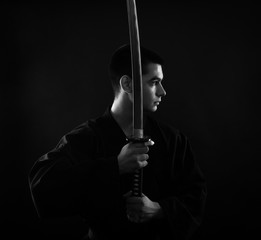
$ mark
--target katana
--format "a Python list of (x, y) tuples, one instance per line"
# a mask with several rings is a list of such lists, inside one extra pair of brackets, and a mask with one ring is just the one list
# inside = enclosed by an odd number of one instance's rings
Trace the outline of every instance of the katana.
[[(133, 102), (133, 124), (132, 135), (129, 141), (134, 142), (144, 142), (148, 140), (148, 138), (144, 137), (143, 126), (143, 100), (142, 77), (141, 57), (140, 48), (140, 44), (138, 22), (137, 13), (135, 0), (127, 0), (127, 6), (128, 18), (129, 30), (130, 46), (131, 54), (132, 76), (132, 80)], [(142, 193), (143, 171), (144, 170), (140, 169), (135, 171), (133, 179), (132, 195), (141, 197)]]

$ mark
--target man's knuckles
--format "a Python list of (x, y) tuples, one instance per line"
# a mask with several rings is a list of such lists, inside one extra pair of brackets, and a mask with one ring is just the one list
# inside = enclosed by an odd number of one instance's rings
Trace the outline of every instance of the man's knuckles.
[(141, 168), (142, 168), (148, 165), (148, 162), (146, 161), (138, 161), (138, 167)]

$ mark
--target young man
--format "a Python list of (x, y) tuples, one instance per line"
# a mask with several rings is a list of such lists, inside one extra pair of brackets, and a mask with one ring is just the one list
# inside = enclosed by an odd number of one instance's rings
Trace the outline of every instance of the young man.
[[(85, 219), (89, 227), (88, 239), (186, 239), (190, 237), (200, 224), (202, 219), (206, 196), (206, 184), (201, 172), (195, 160), (187, 137), (177, 130), (170, 126), (157, 121), (148, 114), (155, 112), (166, 92), (162, 85), (163, 75), (162, 67), (164, 62), (157, 54), (145, 48), (141, 47), (143, 93), (144, 101), (144, 133), (152, 139), (144, 143), (130, 143), (125, 140), (132, 134), (132, 107), (133, 97), (131, 75), (130, 45), (124, 45), (115, 51), (111, 60), (109, 70), (115, 97), (112, 104), (101, 117), (89, 120), (65, 135), (54, 149), (40, 158), (34, 165), (29, 177), (32, 194), (39, 216), (43, 218), (48, 217), (79, 215)], [(142, 197), (133, 197), (131, 193), (134, 170), (143, 168), (143, 192)]]

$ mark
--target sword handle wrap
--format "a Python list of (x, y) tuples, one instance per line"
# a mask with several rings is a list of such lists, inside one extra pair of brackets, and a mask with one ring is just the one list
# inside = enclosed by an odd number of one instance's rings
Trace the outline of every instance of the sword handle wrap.
[[(132, 193), (132, 195), (136, 197), (140, 197), (142, 196), (143, 178), (143, 168), (136, 170), (133, 176)], [(127, 141), (134, 143), (142, 143), (146, 142), (150, 140), (150, 137), (148, 136), (144, 136), (146, 137), (140, 138), (133, 137), (127, 138)]]

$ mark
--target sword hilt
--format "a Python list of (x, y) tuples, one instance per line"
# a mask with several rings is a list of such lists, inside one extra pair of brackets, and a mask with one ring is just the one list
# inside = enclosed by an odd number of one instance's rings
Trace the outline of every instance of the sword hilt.
[[(133, 177), (132, 192), (132, 196), (139, 197), (143, 196), (142, 195), (143, 181), (143, 168), (142, 168), (135, 171)], [(127, 141), (134, 143), (143, 143), (149, 141), (150, 137), (148, 136), (146, 136), (142, 138), (137, 138), (133, 137), (127, 138)]]

